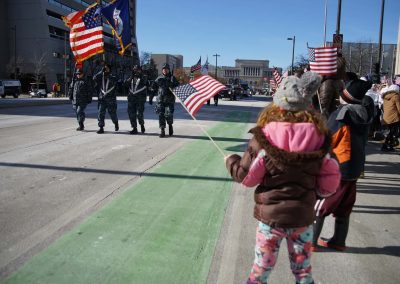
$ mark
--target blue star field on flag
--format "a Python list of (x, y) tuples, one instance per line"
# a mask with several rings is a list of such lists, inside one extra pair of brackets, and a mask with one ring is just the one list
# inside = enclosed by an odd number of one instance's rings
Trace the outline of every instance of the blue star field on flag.
[(192, 94), (196, 92), (197, 90), (189, 84), (184, 84), (186, 85), (182, 85), (175, 88), (174, 91), (175, 95), (183, 102)]
[(101, 17), (97, 16), (96, 17), (97, 6), (93, 6), (95, 7), (90, 8), (87, 12), (82, 18), (86, 28), (89, 29), (91, 29), (102, 25)]

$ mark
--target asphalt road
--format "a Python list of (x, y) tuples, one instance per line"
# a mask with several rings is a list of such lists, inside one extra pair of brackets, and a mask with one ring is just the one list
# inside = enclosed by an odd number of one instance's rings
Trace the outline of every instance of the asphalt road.
[[(105, 134), (97, 135), (97, 114), (96, 101), (88, 106), (86, 113), (85, 132), (76, 131), (77, 124), (71, 106), (67, 104), (53, 105), (55, 99), (38, 99), (43, 106), (28, 106), (24, 99), (1, 101), (0, 116), (0, 237), (0, 279), (18, 268), (35, 254), (47, 247), (52, 242), (122, 191), (128, 186), (133, 184), (146, 172), (182, 147), (186, 143), (200, 139), (206, 139), (201, 129), (178, 103), (176, 104), (174, 130), (175, 136), (159, 139), (158, 120), (151, 105), (146, 104), (145, 119), (146, 135), (129, 135), (130, 125), (126, 111), (127, 103), (122, 97), (118, 104), (118, 112), (120, 123), (120, 130), (116, 133), (110, 119), (106, 119)], [(198, 122), (205, 129), (227, 119), (224, 114), (237, 110), (251, 111), (256, 114), (261, 106), (265, 105), (265, 97), (260, 101), (251, 100), (235, 102), (221, 101), (219, 106), (204, 106), (197, 116)], [(14, 103), (13, 108), (5, 107), (10, 101)]]
[[(88, 107), (84, 133), (75, 131), (77, 125), (70, 105), (55, 105), (27, 107), (0, 108), (0, 280), (15, 271), (34, 255), (45, 250), (52, 243), (78, 225), (135, 184), (149, 172), (177, 153), (188, 143), (207, 139), (200, 128), (180, 106), (176, 106), (175, 135), (164, 139), (158, 138), (158, 122), (151, 106), (146, 105), (146, 134), (133, 136), (128, 134), (130, 127), (126, 112), (126, 101), (120, 100), (119, 104), (120, 132), (114, 132), (112, 122), (107, 118), (104, 136), (96, 134), (97, 126), (95, 102)], [(370, 142), (367, 147), (368, 153), (364, 179), (359, 180), (357, 202), (352, 215), (346, 253), (338, 253), (326, 250), (314, 254), (312, 259), (313, 271), (316, 283), (398, 283), (400, 276), (400, 225), (399, 215), (400, 173), (400, 157), (397, 153), (380, 153), (378, 143)], [(252, 192), (234, 184), (225, 213), (208, 276), (207, 283), (244, 283), (252, 263), (256, 223), (252, 216), (253, 201)], [(206, 130), (220, 123), (232, 122), (227, 114), (239, 111), (249, 112), (254, 120), (261, 108), (267, 104), (265, 97), (255, 98), (236, 102), (222, 101), (219, 106), (204, 106), (197, 116), (199, 124)], [(294, 279), (290, 272), (285, 245), (283, 242), (277, 265), (271, 276), (271, 283), (293, 283)], [(332, 218), (328, 218), (321, 236), (329, 237), (333, 230)], [(242, 150), (248, 135), (243, 135), (238, 146), (229, 150), (238, 152)], [(217, 142), (230, 141), (234, 138), (216, 134), (214, 138)], [(203, 162), (197, 168), (208, 167)]]

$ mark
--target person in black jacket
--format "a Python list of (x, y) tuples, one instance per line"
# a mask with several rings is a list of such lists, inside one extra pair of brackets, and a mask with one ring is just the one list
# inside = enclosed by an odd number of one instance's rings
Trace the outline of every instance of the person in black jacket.
[(132, 128), (132, 131), (130, 131), (130, 134), (138, 134), (137, 126), (137, 122), (139, 122), (141, 129), (141, 133), (145, 133), (144, 120), (144, 112), (146, 99), (147, 95), (148, 83), (147, 76), (143, 75), (142, 68), (139, 66), (135, 65), (132, 70), (132, 76), (125, 81), (125, 84), (129, 87), (128, 100), (128, 113)]
[(69, 90), (69, 99), (71, 100), (73, 108), (76, 114), (77, 119), (79, 127), (75, 130), (80, 131), (84, 130), (85, 112), (85, 109), (88, 103), (91, 103), (92, 99), (92, 91), (88, 83), (84, 79), (84, 74), (81, 69), (77, 69), (75, 74), (77, 78), (72, 81)]
[(96, 83), (98, 90), (99, 88), (98, 96), (99, 108), (98, 119), (98, 123), (99, 129), (96, 133), (100, 134), (104, 133), (105, 115), (107, 110), (115, 126), (115, 131), (119, 131), (119, 127), (117, 113), (117, 101), (116, 96), (117, 82), (117, 78), (111, 74), (111, 66), (106, 63), (101, 71), (94, 75), (93, 79)]
[[(335, 194), (317, 201), (315, 206), (316, 212), (316, 219), (314, 225), (313, 250), (317, 251), (319, 246), (330, 248), (343, 252), (346, 248), (346, 240), (349, 228), (351, 212), (356, 201), (357, 181), (363, 171), (366, 157), (365, 147), (368, 139), (369, 127), (373, 120), (374, 112), (374, 102), (370, 97), (365, 95), (367, 91), (371, 88), (372, 83), (356, 79), (348, 82), (340, 97), (340, 105), (338, 109), (331, 114), (328, 120), (328, 126), (332, 134), (332, 151), (338, 160), (341, 173), (341, 182)], [(324, 223), (325, 217), (331, 214), (335, 217), (334, 234), (330, 239), (319, 238)]]
[(161, 138), (165, 137), (165, 131), (166, 123), (168, 123), (169, 129), (169, 135), (172, 136), (173, 134), (173, 117), (174, 111), (175, 97), (171, 90), (172, 88), (176, 87), (180, 84), (175, 77), (171, 74), (169, 64), (165, 63), (162, 69), (162, 73), (153, 83), (153, 90), (157, 92), (156, 112), (159, 116), (159, 126), (161, 130), (159, 137)]

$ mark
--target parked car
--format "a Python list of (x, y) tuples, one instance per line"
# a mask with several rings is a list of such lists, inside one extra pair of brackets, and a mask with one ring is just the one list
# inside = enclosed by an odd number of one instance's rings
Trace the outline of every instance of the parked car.
[(19, 94), (20, 96), (21, 88), (21, 84), (19, 80), (7, 79), (1, 79), (0, 82), (0, 95), (3, 99), (4, 98), (8, 95), (15, 97), (13, 98), (18, 98)]
[(230, 99), (228, 100), (233, 100), (234, 98), (233, 86), (228, 84), (225, 85), (226, 88), (220, 91), (218, 94), (221, 99), (226, 98)]
[(30, 83), (30, 91), (29, 93), (32, 98), (42, 98), (40, 97), (46, 98), (47, 96), (47, 88), (45, 83)]

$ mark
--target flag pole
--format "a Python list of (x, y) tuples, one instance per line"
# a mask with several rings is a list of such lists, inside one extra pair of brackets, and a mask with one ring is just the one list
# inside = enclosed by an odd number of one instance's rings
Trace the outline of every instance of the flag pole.
[(225, 158), (226, 155), (225, 154), (223, 151), (216, 143), (208, 133), (201, 125), (195, 117), (193, 116), (182, 102), (175, 94), (171, 88), (170, 89), (170, 90), (178, 100), (183, 107), (189, 114), (200, 128), (207, 136), (214, 145), (222, 155)]
[(325, 0), (325, 10), (324, 8), (325, 12), (324, 27), (324, 47), (326, 47), (326, 34), (327, 18), (327, 12), (328, 14), (327, 7), (327, 0)]

